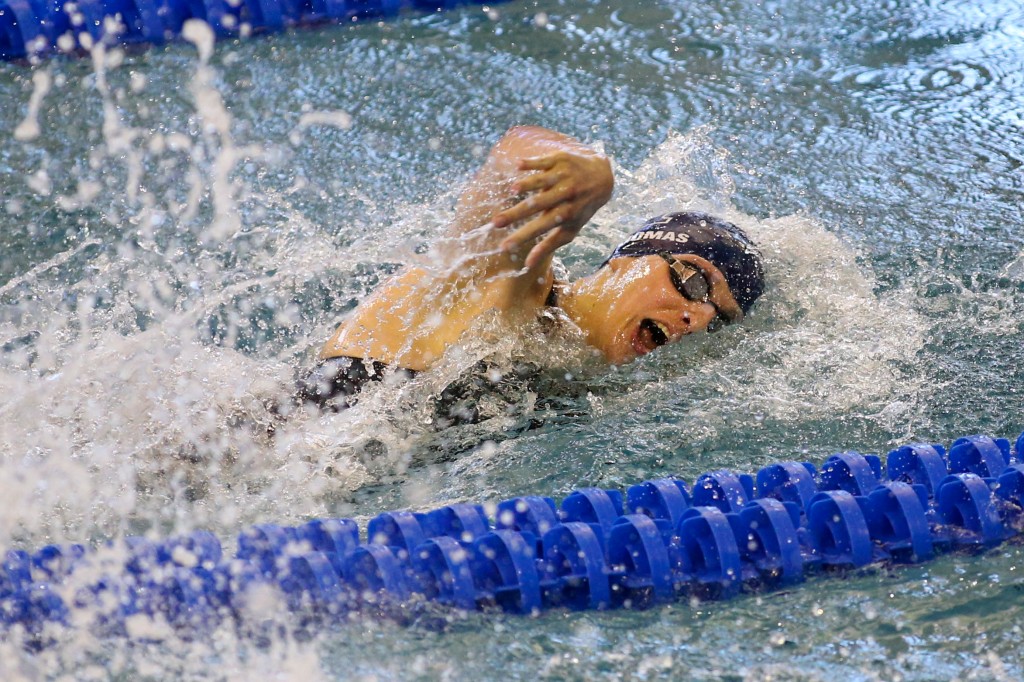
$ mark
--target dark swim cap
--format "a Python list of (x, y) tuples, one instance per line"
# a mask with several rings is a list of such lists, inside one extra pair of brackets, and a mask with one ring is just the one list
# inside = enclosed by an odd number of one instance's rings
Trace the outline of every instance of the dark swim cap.
[(638, 257), (665, 253), (678, 255), (693, 254), (710, 261), (722, 272), (737, 303), (745, 313), (764, 290), (764, 270), (761, 256), (743, 230), (732, 223), (701, 212), (678, 212), (653, 218), (617, 247), (604, 264), (617, 257)]

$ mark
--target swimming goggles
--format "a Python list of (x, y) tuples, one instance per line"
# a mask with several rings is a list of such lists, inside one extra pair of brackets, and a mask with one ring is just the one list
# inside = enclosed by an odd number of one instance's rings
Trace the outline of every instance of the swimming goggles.
[(690, 301), (711, 304), (717, 313), (708, 324), (706, 329), (710, 334), (718, 331), (728, 323), (716, 304), (710, 300), (711, 287), (705, 274), (698, 268), (679, 260), (666, 252), (661, 252), (657, 254), (668, 263), (670, 276), (674, 287), (685, 298)]

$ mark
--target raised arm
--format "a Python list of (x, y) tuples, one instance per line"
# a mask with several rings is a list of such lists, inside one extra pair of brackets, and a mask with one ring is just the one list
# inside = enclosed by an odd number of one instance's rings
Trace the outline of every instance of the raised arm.
[(558, 248), (571, 242), (598, 209), (610, 199), (614, 183), (610, 164), (606, 156), (571, 137), (545, 128), (524, 126), (511, 129), (493, 147), (484, 165), (460, 197), (455, 220), (450, 229), (455, 234), (462, 234), (487, 223), (507, 232), (500, 244), (510, 254), (525, 255), (525, 267), (531, 270), (547, 261)]

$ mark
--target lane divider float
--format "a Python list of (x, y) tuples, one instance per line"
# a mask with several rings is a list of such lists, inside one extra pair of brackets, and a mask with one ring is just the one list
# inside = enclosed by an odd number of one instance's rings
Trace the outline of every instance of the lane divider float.
[(19, 629), (27, 641), (44, 643), (47, 628), (71, 625), (74, 613), (91, 614), (93, 626), (112, 634), (130, 635), (127, 622), (137, 616), (163, 621), (180, 636), (195, 637), (229, 620), (244, 628), (248, 601), (257, 587), (270, 588), (307, 624), (343, 620), (369, 611), (408, 615), (432, 601), (460, 610), (494, 609), (532, 615), (551, 608), (584, 609), (644, 608), (681, 599), (723, 599), (745, 592), (791, 586), (811, 575), (846, 571), (880, 563), (919, 563), (948, 552), (985, 550), (1017, 536), (1024, 530), (1024, 432), (1015, 442), (981, 435), (959, 438), (949, 449), (937, 444), (911, 443), (890, 452), (884, 464), (878, 456), (846, 452), (830, 456), (819, 469), (807, 462), (786, 461), (766, 466), (752, 476), (723, 470), (703, 474), (690, 486), (678, 479), (657, 479), (634, 485), (625, 491), (583, 487), (557, 503), (550, 497), (522, 496), (492, 505), (455, 504), (425, 512), (389, 511), (370, 519), (364, 534), (352, 519), (315, 519), (298, 526), (256, 525), (241, 531), (232, 557), (226, 557), (216, 535), (202, 530), (160, 541), (128, 536), (93, 551), (81, 545), (50, 545), (33, 552), (17, 549), (6, 552), (0, 572), (0, 629)]
[(94, 44), (104, 41), (108, 44), (158, 44), (179, 38), (185, 21), (195, 19), (207, 22), (219, 38), (227, 38), (280, 31), (299, 26), (393, 17), (406, 10), (428, 12), (447, 10), (463, 5), (480, 3), (473, 0), (0, 0), (0, 60), (15, 60), (65, 53), (87, 52)]

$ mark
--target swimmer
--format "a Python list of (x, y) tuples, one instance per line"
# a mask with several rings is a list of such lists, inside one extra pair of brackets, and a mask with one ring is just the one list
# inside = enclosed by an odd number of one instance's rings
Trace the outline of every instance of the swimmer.
[(460, 196), (448, 233), (433, 249), (446, 267), (408, 266), (384, 283), (354, 310), (322, 348), (319, 366), (299, 384), (299, 399), (336, 408), (347, 406), (368, 381), (381, 381), (391, 372), (412, 374), (430, 369), (465, 333), (475, 331), (481, 320), (498, 318), (501, 327), (512, 331), (552, 310), (578, 328), (585, 343), (612, 365), (624, 364), (693, 333), (715, 330), (740, 321), (765, 288), (761, 257), (740, 227), (707, 214), (694, 212), (674, 213), (650, 219), (616, 249), (594, 273), (571, 282), (556, 280), (552, 258), (558, 249), (570, 243), (612, 195), (614, 181), (608, 157), (573, 138), (541, 127), (515, 127), (494, 145), (484, 164)]

